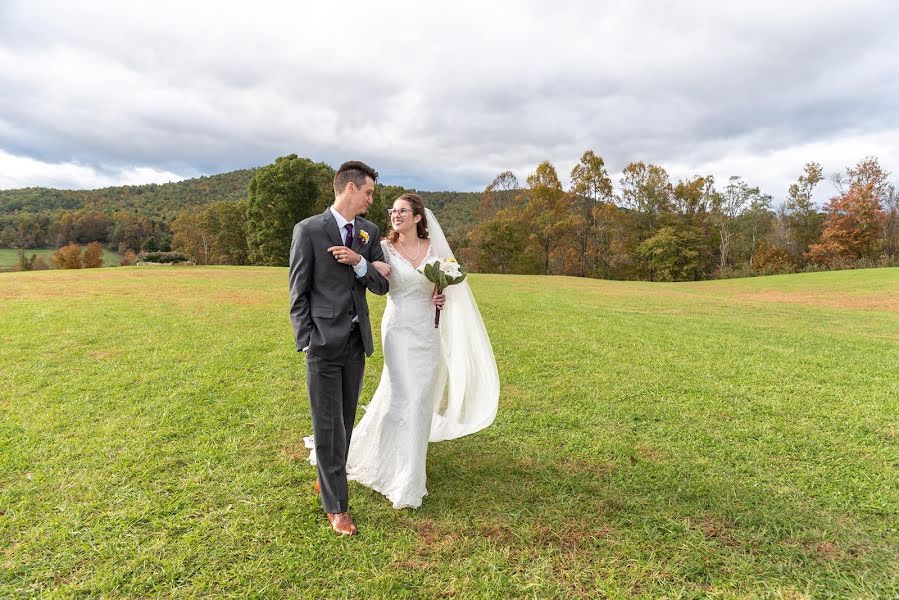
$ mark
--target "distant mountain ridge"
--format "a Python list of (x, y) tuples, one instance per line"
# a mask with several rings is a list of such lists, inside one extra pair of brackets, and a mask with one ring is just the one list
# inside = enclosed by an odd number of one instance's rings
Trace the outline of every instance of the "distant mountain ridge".
[[(251, 168), (161, 184), (144, 184), (109, 187), (90, 190), (66, 190), (40, 187), (0, 190), (0, 216), (21, 213), (56, 213), (60, 211), (99, 211), (110, 215), (118, 211), (127, 211), (150, 217), (157, 217), (170, 224), (181, 210), (220, 201), (238, 201), (246, 198), (248, 186), (257, 169)], [(474, 224), (475, 213), (482, 195), (476, 192), (417, 191), (424, 201), (438, 216), (447, 235), (453, 241), (459, 242)]]
[(235, 201), (246, 198), (248, 184), (257, 170), (252, 168), (162, 184), (145, 184), (110, 187), (91, 190), (64, 190), (40, 187), (0, 190), (0, 214), (23, 212), (35, 213), (62, 210), (94, 210), (111, 213), (121, 210), (129, 210), (146, 215), (172, 220), (180, 209), (222, 200)]

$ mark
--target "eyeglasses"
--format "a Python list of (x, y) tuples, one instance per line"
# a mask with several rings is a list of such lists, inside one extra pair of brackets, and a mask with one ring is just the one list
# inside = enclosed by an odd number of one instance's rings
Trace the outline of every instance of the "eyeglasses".
[(387, 211), (388, 215), (392, 217), (396, 214), (403, 216), (413, 214), (413, 210), (405, 208), (388, 208)]

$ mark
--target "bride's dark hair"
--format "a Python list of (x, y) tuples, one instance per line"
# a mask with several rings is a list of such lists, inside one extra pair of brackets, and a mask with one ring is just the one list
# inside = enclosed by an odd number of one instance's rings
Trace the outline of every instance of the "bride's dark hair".
[[(411, 206), (414, 215), (419, 215), (423, 218), (417, 223), (417, 237), (423, 239), (428, 239), (429, 235), (424, 202), (420, 196), (414, 193), (404, 193), (395, 200), (403, 200), (409, 202)], [(398, 239), (398, 234), (393, 228), (391, 223), (387, 236), (388, 241), (392, 243)]]

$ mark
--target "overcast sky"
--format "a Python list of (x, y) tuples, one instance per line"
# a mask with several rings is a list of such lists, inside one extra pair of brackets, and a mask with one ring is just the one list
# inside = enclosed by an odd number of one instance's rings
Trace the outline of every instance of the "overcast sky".
[(268, 164), (281, 155), (294, 153), (337, 166), (344, 160), (361, 159), (380, 170), (382, 182), (427, 190), (481, 191), (500, 170), (512, 169), (522, 181), (542, 159), (553, 161), (566, 185), (571, 168), (586, 148), (604, 157), (616, 184), (623, 166), (636, 159), (663, 165), (674, 178), (711, 173), (722, 182), (736, 174), (780, 200), (807, 160), (820, 161), (828, 174), (875, 154), (889, 171), (899, 171), (899, 1), (754, 1), (486, 2), (201, 2), (55, 2), (0, 0), (0, 188), (39, 186), (78, 188), (168, 181)]

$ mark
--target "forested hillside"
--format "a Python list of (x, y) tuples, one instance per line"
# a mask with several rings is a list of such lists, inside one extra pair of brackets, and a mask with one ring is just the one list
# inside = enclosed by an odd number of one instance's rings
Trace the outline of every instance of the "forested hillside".
[(0, 190), (0, 215), (7, 215), (18, 212), (40, 213), (47, 211), (66, 210), (70, 211), (85, 210), (113, 213), (122, 210), (134, 211), (142, 215), (172, 220), (179, 210), (189, 206), (202, 205), (221, 200), (240, 200), (246, 197), (247, 187), (256, 169), (245, 169), (227, 173), (162, 184), (152, 184), (112, 187), (93, 190), (63, 190), (39, 187), (8, 190)]
[[(819, 163), (809, 161), (789, 189), (768, 193), (738, 175), (721, 182), (709, 174), (673, 181), (663, 166), (639, 161), (628, 164), (614, 181), (603, 158), (588, 149), (571, 171), (567, 190), (554, 164), (543, 160), (522, 183), (511, 171), (501, 172), (481, 193), (418, 191), (438, 217), (455, 252), (469, 270), (476, 272), (563, 275), (625, 280), (678, 281), (815, 270), (899, 265), (899, 194), (890, 173), (872, 156), (827, 177)], [(0, 191), (0, 248), (37, 249), (98, 242), (116, 253), (177, 249), (198, 264), (286, 265), (294, 223), (321, 211), (333, 201), (333, 166), (291, 154), (262, 167), (161, 185), (127, 186), (86, 191), (69, 191), (38, 188)], [(388, 226), (386, 210), (406, 188), (379, 181), (368, 217), (386, 231)], [(832, 190), (830, 199), (822, 208), (813, 202), (813, 192), (822, 185)], [(18, 264), (31, 264), (21, 251)]]

